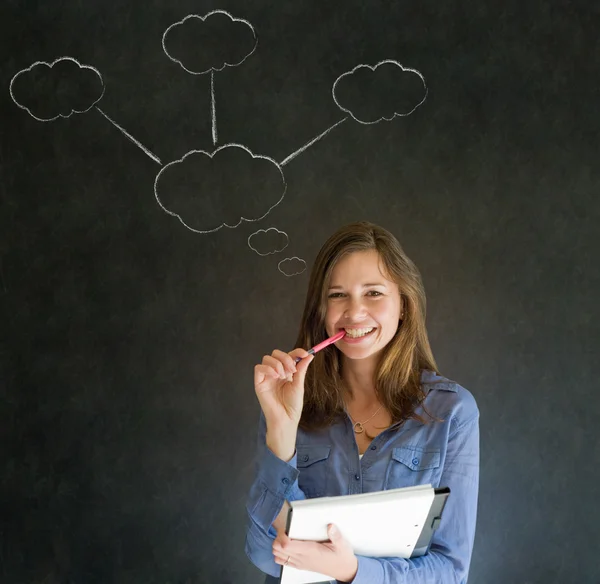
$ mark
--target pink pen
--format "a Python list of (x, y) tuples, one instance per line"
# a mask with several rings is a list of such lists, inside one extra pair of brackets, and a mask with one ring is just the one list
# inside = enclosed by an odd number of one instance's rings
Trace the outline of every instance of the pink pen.
[[(342, 330), (342, 331), (320, 343), (315, 346), (307, 351), (308, 353), (313, 355), (319, 351), (336, 342), (341, 339), (346, 335), (346, 331)], [(297, 364), (303, 358), (298, 357), (294, 360)]]

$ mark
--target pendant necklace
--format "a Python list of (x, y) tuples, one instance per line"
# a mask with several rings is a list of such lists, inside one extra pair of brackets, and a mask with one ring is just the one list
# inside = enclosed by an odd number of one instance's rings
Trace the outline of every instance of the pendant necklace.
[(348, 411), (348, 415), (353, 423), (353, 427), (354, 431), (356, 434), (360, 434), (364, 432), (364, 430), (363, 425), (369, 421), (380, 411), (383, 406), (381, 404), (378, 409), (371, 417), (366, 420), (362, 422), (354, 422)]

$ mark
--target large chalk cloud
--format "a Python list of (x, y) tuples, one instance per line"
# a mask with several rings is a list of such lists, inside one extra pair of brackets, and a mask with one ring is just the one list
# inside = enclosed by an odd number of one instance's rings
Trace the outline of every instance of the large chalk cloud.
[(236, 227), (243, 221), (256, 221), (266, 216), (272, 208), (279, 204), (285, 195), (286, 185), (283, 173), (278, 163), (267, 157), (253, 154), (248, 148), (238, 144), (225, 144), (211, 153), (199, 150), (190, 151), (182, 158), (164, 166), (155, 178), (155, 196), (161, 207), (168, 213), (177, 217), (187, 227), (193, 231), (204, 233), (215, 231), (223, 227)]

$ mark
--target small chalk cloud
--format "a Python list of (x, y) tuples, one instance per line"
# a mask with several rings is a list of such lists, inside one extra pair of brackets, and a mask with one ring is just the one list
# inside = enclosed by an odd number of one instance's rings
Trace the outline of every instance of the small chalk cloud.
[(192, 74), (202, 74), (212, 71), (219, 71), (228, 66), (237, 66), (253, 53), (257, 45), (257, 39), (254, 29), (248, 21), (234, 17), (226, 11), (220, 10), (215, 10), (203, 16), (190, 15), (168, 27), (163, 35), (162, 44), (165, 54), (173, 61), (179, 63), (183, 69)]
[(294, 256), (290, 258), (286, 258), (278, 263), (278, 270), (285, 275), (289, 277), (301, 274), (306, 270), (306, 262), (300, 258)]
[(286, 233), (275, 228), (272, 227), (267, 229), (261, 229), (250, 235), (248, 239), (248, 246), (259, 255), (264, 256), (281, 252), (289, 245), (289, 239)]
[(97, 69), (88, 65), (84, 65), (72, 57), (62, 57), (50, 62), (39, 61), (34, 63), (29, 67), (20, 71), (10, 80), (10, 95), (17, 106), (25, 110), (34, 118), (39, 121), (51, 121), (60, 117), (67, 118), (74, 113), (84, 113), (91, 109), (102, 97), (105, 89), (102, 77)]
[(427, 88), (424, 77), (417, 70), (408, 68), (393, 60), (385, 60), (373, 66), (367, 65), (359, 65), (350, 71), (343, 74), (334, 82), (332, 90), (333, 98), (335, 102), (341, 110), (348, 113), (357, 121), (364, 124), (376, 123), (383, 120), (390, 121), (397, 116), (405, 116), (410, 114), (425, 101), (427, 94)]
[(190, 151), (181, 158), (165, 165), (156, 176), (154, 187), (156, 201), (169, 214), (178, 217), (182, 224), (192, 231), (199, 233), (214, 232), (224, 227), (235, 228), (243, 221), (257, 221), (263, 218), (283, 200), (287, 186), (280, 165), (271, 158), (253, 154), (247, 147), (237, 144), (225, 144), (211, 153), (200, 150)]

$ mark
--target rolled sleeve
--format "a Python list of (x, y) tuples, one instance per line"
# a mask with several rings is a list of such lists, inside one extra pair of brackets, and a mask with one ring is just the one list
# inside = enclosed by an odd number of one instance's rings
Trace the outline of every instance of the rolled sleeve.
[(267, 532), (280, 511), (285, 500), (296, 500), (299, 496), (297, 482), (299, 472), (296, 467), (296, 452), (290, 462), (285, 462), (273, 454), (270, 449), (264, 446), (260, 455), (256, 477), (250, 491), (247, 503), (247, 510), (255, 522), (263, 531)]
[(280, 459), (266, 446), (266, 426), (264, 417), (261, 410), (258, 434), (255, 477), (248, 494), (246, 505), (248, 517), (245, 551), (247, 556), (253, 564), (266, 573), (278, 577), (281, 568), (275, 563), (272, 551), (272, 545), (277, 533), (271, 525), (281, 511), (285, 500), (292, 501), (306, 498), (298, 484), (299, 471), (296, 467), (297, 452), (288, 463)]

